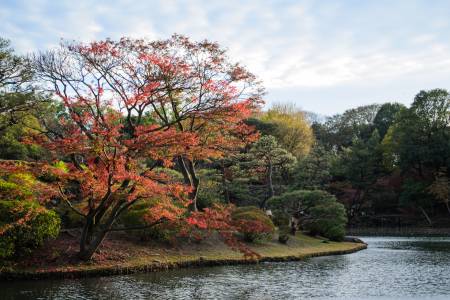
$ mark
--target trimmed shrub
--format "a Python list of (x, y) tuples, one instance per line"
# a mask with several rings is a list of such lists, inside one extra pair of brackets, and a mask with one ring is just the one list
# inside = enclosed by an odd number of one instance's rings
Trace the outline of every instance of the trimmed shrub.
[(268, 202), (269, 207), (274, 210), (274, 216), (281, 215), (296, 216), (300, 217), (300, 222), (303, 228), (312, 235), (321, 235), (332, 240), (341, 241), (345, 234), (345, 228), (347, 221), (345, 209), (343, 205), (337, 201), (334, 196), (325, 191), (317, 190), (296, 190), (271, 198)]
[(39, 195), (39, 185), (43, 183), (37, 180), (34, 176), (28, 173), (12, 173), (0, 178), (0, 258), (5, 259), (17, 255), (28, 254), (33, 249), (42, 245), (48, 239), (57, 237), (60, 229), (60, 218), (54, 211), (50, 210), (39, 204), (36, 200), (36, 195)]
[(239, 207), (234, 210), (231, 216), (234, 224), (245, 241), (250, 242), (269, 240), (272, 238), (275, 231), (275, 227), (271, 219), (267, 216), (265, 212), (258, 208), (253, 206), (249, 206), (245, 207)]
[(274, 225), (278, 227), (278, 241), (283, 244), (286, 244), (290, 237), (289, 236), (290, 228), (289, 223), (289, 215), (278, 210), (275, 211), (271, 213), (273, 213), (272, 221), (273, 220)]
[(331, 202), (324, 204), (315, 206), (311, 208), (310, 213), (311, 221), (305, 224), (305, 229), (309, 230), (312, 233), (318, 234), (335, 241), (341, 241), (345, 234), (345, 225), (347, 221), (345, 210), (344, 206), (340, 203), (336, 202)]
[(55, 212), (45, 208), (34, 201), (4, 200), (0, 200), (0, 227), (3, 231), (0, 235), (0, 258), (4, 259), (17, 255), (29, 254), (32, 249), (42, 246), (47, 239), (54, 238), (58, 236), (60, 228), (60, 220), (58, 216)]

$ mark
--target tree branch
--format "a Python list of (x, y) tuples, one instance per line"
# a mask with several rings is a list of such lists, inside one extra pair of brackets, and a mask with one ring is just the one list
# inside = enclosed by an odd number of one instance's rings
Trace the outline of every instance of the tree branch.
[(147, 229), (153, 227), (166, 221), (168, 219), (164, 218), (162, 218), (150, 224), (139, 226), (135, 226), (120, 228), (112, 228), (108, 230), (108, 232), (113, 231), (123, 231), (134, 230), (138, 230)]
[(71, 202), (68, 200), (63, 191), (60, 185), (58, 183), (58, 188), (61, 196), (62, 198), (73, 211), (79, 215), (84, 217), (85, 219), (87, 216), (73, 206)]

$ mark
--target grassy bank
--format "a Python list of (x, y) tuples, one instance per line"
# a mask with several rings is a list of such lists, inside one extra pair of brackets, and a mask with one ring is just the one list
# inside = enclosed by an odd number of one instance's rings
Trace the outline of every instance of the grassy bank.
[(361, 244), (345, 242), (328, 242), (303, 235), (291, 237), (287, 245), (280, 244), (275, 240), (264, 243), (249, 246), (261, 255), (261, 260), (245, 260), (241, 253), (232, 251), (218, 239), (211, 238), (198, 244), (186, 244), (171, 246), (158, 246), (132, 242), (128, 240), (109, 240), (105, 241), (101, 251), (95, 255), (91, 262), (81, 262), (76, 259), (76, 247), (75, 240), (67, 239), (55, 243), (39, 251), (30, 258), (4, 267), (0, 271), (0, 280), (23, 279), (58, 278), (66, 278), (126, 274), (140, 272), (149, 272), (177, 268), (204, 266), (258, 263), (260, 261), (287, 261), (304, 259), (309, 257), (352, 253), (366, 248), (366, 244)]

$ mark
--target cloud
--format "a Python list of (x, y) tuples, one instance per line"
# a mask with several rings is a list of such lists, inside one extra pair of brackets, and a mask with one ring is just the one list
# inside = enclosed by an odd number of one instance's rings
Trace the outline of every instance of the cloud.
[[(295, 1), (287, 0), (243, 1), (233, 0), (221, 1), (179, 0), (139, 1), (123, 0), (113, 1), (63, 0), (7, 1), (0, 6), (0, 35), (11, 39), (15, 47), (22, 53), (52, 47), (58, 44), (60, 38), (86, 41), (108, 37), (117, 38), (122, 36), (145, 37), (149, 39), (166, 38), (175, 32), (188, 35), (194, 39), (211, 39), (228, 48), (230, 57), (241, 62), (262, 79), (269, 91), (293, 91), (316, 90), (319, 94), (321, 89), (335, 90), (345, 86), (365, 86), (368, 96), (372, 93), (369, 87), (397, 81), (401, 86), (407, 86), (408, 81), (426, 75), (427, 82), (442, 82), (442, 75), (450, 73), (450, 34), (448, 18), (450, 4), (446, 1), (433, 0), (433, 6), (426, 0), (388, 1)], [(401, 95), (400, 90), (390, 87), (393, 95)], [(409, 90), (420, 90), (420, 86), (410, 85)]]

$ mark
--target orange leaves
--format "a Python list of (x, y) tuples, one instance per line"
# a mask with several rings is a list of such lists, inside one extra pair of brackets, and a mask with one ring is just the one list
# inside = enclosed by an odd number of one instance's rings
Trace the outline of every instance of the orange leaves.
[(54, 65), (48, 66), (47, 75), (66, 108), (66, 112), (61, 119), (61, 134), (40, 143), (55, 155), (71, 161), (66, 173), (55, 173), (61, 185), (71, 183), (72, 187), (63, 189), (68, 199), (78, 199), (78, 206), (89, 210), (86, 217), (92, 217), (96, 226), (106, 219), (117, 218), (120, 213), (142, 200), (156, 199), (145, 218), (149, 220), (186, 220), (189, 225), (204, 230), (219, 230), (234, 247), (240, 247), (228, 233), (236, 229), (230, 218), (231, 207), (213, 207), (187, 217), (187, 194), (195, 189), (192, 184), (187, 186), (165, 174), (181, 156), (194, 170), (195, 161), (220, 157), (231, 151), (237, 151), (258, 135), (242, 121), (259, 108), (262, 91), (261, 87), (250, 72), (228, 61), (225, 51), (218, 44), (206, 41), (194, 42), (183, 36), (174, 36), (167, 40), (151, 42), (124, 38), (119, 41), (106, 40), (86, 44), (64, 45), (59, 57), (63, 63), (54, 70)]
[(129, 96), (125, 99), (123, 99), (123, 104), (127, 107), (137, 107), (141, 105), (149, 105), (151, 102), (151, 97), (158, 92), (158, 87), (162, 84), (159, 82), (150, 82), (141, 88), (136, 90), (133, 94)]
[(174, 221), (180, 219), (187, 209), (181, 206), (177, 206), (172, 200), (167, 197), (159, 198), (155, 205), (151, 207), (145, 215), (144, 218), (147, 223), (151, 223), (157, 221), (161, 219), (165, 219), (168, 221)]
[[(64, 91), (60, 96), (68, 109), (71, 121), (77, 124), (80, 129), (71, 133), (72, 139), (66, 138), (66, 150), (60, 144), (58, 150), (73, 153), (77, 151), (91, 152), (108, 157), (103, 160), (111, 160), (111, 148), (114, 148), (115, 154), (134, 158), (146, 156), (163, 162), (165, 166), (171, 166), (173, 157), (181, 155), (194, 160), (203, 158), (220, 157), (226, 152), (235, 150), (253, 140), (253, 136), (242, 122), (260, 107), (263, 91), (261, 85), (251, 73), (243, 67), (229, 61), (224, 50), (216, 43), (207, 41), (195, 42), (184, 36), (175, 35), (170, 39), (152, 42), (123, 38), (119, 41), (108, 40), (93, 42), (89, 44), (69, 45), (65, 54), (73, 58), (75, 69), (81, 68), (82, 78), (73, 78), (63, 85), (74, 89), (71, 93)], [(71, 82), (81, 82), (74, 86)]]
[(119, 55), (118, 51), (110, 40), (107, 40), (103, 41), (96, 41), (86, 45), (71, 45), (67, 47), (72, 51), (77, 51), (84, 54), (88, 54), (97, 56), (108, 55), (117, 56)]
[(233, 228), (231, 220), (231, 210), (234, 208), (231, 206), (224, 206), (216, 205), (211, 208), (206, 208), (202, 211), (193, 212), (186, 220), (189, 225), (196, 226), (201, 229), (216, 230), (232, 230)]
[(243, 243), (238, 240), (235, 235), (236, 232), (270, 232), (272, 229), (259, 222), (237, 222), (232, 219), (232, 213), (235, 207), (231, 205), (226, 206), (216, 205), (213, 207), (204, 209), (204, 211), (193, 212), (186, 220), (187, 225), (195, 227), (195, 228), (209, 232), (216, 231), (221, 235), (225, 243), (230, 247), (243, 253), (246, 258), (259, 258), (260, 256)]

